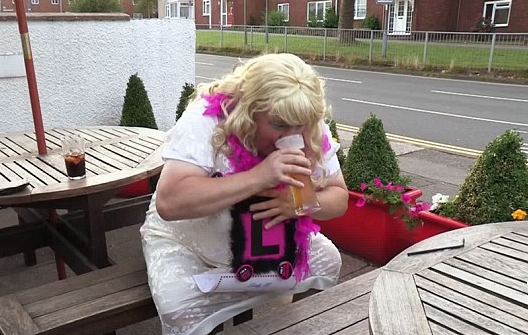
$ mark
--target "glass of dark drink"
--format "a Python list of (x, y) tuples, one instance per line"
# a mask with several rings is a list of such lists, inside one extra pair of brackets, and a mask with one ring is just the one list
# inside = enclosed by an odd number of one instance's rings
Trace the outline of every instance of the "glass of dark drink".
[(75, 180), (85, 178), (86, 174), (85, 163), (85, 149), (84, 138), (79, 135), (75, 134), (69, 134), (64, 137), (62, 143), (63, 157), (64, 157), (67, 175), (69, 179)]

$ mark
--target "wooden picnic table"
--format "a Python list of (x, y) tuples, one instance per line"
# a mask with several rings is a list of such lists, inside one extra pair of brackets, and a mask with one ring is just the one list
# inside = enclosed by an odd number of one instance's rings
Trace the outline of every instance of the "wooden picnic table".
[[(503, 334), (507, 335), (528, 334), (528, 221), (522, 221), (479, 225), (455, 230), (435, 236), (414, 245), (398, 255), (384, 267), (375, 282), (371, 294), (369, 305), (369, 322), (371, 335), (406, 335)], [(464, 239), (464, 247), (409, 255), (408, 253), (453, 245)]]
[[(25, 178), (30, 185), (22, 191), (13, 194), (0, 196), (0, 207), (16, 207), (37, 208), (53, 212), (58, 209), (81, 210), (85, 213), (85, 227), (74, 227), (68, 233), (57, 230), (52, 221), (48, 227), (53, 233), (55, 242), (60, 241), (62, 245), (59, 249), (66, 251), (64, 257), (71, 259), (73, 253), (81, 263), (88, 261), (99, 268), (109, 265), (105, 237), (104, 206), (122, 187), (144, 178), (156, 178), (161, 171), (163, 164), (161, 157), (162, 145), (164, 141), (164, 132), (145, 128), (110, 126), (90, 127), (57, 128), (46, 131), (46, 145), (48, 152), (45, 156), (38, 154), (35, 134), (31, 132), (22, 132), (0, 135), (0, 184)], [(86, 146), (86, 178), (79, 180), (68, 179), (62, 154), (61, 141), (65, 134), (78, 134), (85, 138)], [(86, 272), (91, 266), (79, 266), (79, 272)], [(74, 249), (71, 244), (78, 245)]]

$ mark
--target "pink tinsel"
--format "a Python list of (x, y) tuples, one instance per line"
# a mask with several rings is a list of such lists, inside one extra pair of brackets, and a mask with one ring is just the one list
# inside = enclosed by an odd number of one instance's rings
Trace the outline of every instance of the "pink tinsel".
[[(301, 281), (307, 278), (311, 273), (309, 264), (310, 252), (310, 235), (312, 232), (317, 233), (320, 231), (320, 227), (314, 223), (312, 218), (308, 216), (302, 216), (297, 218), (294, 239), (297, 247), (296, 251), (295, 268), (295, 277), (297, 281)], [(251, 153), (244, 147), (239, 139), (236, 136), (232, 135), (227, 138), (227, 142), (233, 152), (227, 157), (234, 173), (246, 171), (259, 164), (262, 160)], [(215, 116), (219, 118), (224, 118), (225, 116), (221, 106), (222, 103), (228, 96), (219, 93), (212, 96), (201, 95), (208, 103), (206, 110), (202, 115), (211, 116)], [(324, 153), (330, 149), (330, 144), (327, 136), (323, 134), (322, 142)], [(286, 186), (281, 184), (276, 188), (281, 189)]]
[(320, 226), (314, 223), (311, 217), (307, 216), (300, 216), (297, 220), (295, 232), (294, 236), (294, 240), (297, 246), (296, 254), (295, 269), (295, 277), (297, 281), (301, 281), (307, 278), (311, 273), (309, 265), (310, 251), (310, 235), (312, 232), (317, 233), (320, 231)]
[(203, 115), (211, 116), (215, 116), (219, 118), (224, 118), (224, 113), (221, 106), (223, 101), (228, 97), (224, 94), (219, 93), (212, 95), (210, 95), (202, 94), (201, 97), (205, 100), (206, 100), (208, 104), (206, 109)]

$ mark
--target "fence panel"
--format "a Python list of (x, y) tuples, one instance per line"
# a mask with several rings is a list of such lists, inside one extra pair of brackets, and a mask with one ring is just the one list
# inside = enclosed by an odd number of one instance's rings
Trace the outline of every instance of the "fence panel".
[(381, 64), (403, 68), (418, 69), (440, 69), (450, 71), (528, 71), (528, 34), (506, 34), (451, 32), (397, 32), (388, 34), (386, 55), (382, 55), (383, 45), (383, 31), (362, 29), (342, 30), (327, 28), (293, 27), (235, 26), (226, 27), (202, 25), (196, 25), (197, 34), (196, 43), (197, 50), (205, 50), (218, 48), (235, 51), (256, 53), (263, 52), (290, 52), (308, 59), (321, 59), (339, 62), (349, 65), (358, 63), (369, 64)]

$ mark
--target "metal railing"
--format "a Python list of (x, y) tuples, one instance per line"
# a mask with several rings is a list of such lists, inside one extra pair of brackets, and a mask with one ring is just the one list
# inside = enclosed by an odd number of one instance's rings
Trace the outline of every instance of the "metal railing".
[(382, 55), (383, 39), (383, 31), (362, 29), (342, 30), (326, 28), (292, 27), (270, 27), (256, 26), (232, 26), (228, 27), (201, 25), (196, 25), (196, 50), (218, 49), (254, 53), (265, 51), (272, 52), (288, 52), (316, 60), (334, 61), (350, 64), (381, 64), (412, 69), (440, 69), (448, 71), (468, 70), (494, 72), (501, 71), (514, 71), (528, 74), (528, 33), (486, 33), (415, 31), (409, 32), (388, 32), (386, 55)]

